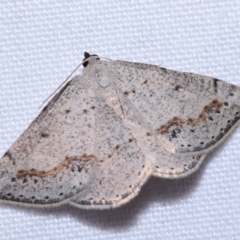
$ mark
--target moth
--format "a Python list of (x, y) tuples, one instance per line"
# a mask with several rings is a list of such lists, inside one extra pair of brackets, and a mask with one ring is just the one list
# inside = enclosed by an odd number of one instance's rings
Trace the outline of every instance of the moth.
[(196, 74), (170, 70), (153, 65), (123, 61), (106, 61), (98, 56), (86, 53), (83, 63), (84, 67), (82, 74), (75, 77), (57, 92), (36, 118), (12, 145), (0, 160), (0, 202), (5, 203), (37, 207), (51, 207), (69, 204), (79, 208), (102, 209), (118, 207), (127, 202), (137, 195), (143, 185), (151, 175), (163, 178), (179, 178), (187, 176), (197, 170), (207, 155), (211, 151), (224, 141), (239, 123), (240, 115), (240, 87), (215, 78)]

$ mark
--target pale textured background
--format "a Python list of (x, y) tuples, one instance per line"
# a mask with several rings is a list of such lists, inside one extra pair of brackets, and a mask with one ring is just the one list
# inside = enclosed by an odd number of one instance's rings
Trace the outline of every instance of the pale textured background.
[[(1, 0), (0, 7), (0, 156), (4, 153), (11, 144), (38, 113), (38, 107), (42, 102), (65, 78), (82, 59), (84, 50), (114, 59), (120, 59), (158, 64), (168, 68), (193, 72), (213, 76), (240, 85), (240, 0), (209, 0), (143, 1), (75, 1), (15, 1)], [(118, 209), (105, 211), (93, 211), (79, 210), (68, 206), (49, 210), (29, 209), (4, 205), (0, 205), (0, 239), (105, 239), (176, 239), (180, 240), (197, 239), (240, 239), (240, 126), (224, 144), (210, 155), (196, 174), (181, 180), (172, 180), (151, 179), (143, 188), (139, 196), (128, 204)]]

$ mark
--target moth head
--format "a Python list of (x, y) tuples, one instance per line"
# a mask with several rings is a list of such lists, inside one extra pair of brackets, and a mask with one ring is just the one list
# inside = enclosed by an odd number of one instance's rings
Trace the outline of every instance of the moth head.
[[(101, 59), (97, 56), (99, 55), (94, 54), (92, 55), (87, 52), (84, 52), (84, 57), (83, 61), (84, 61), (90, 57), (92, 56), (96, 56), (97, 58), (95, 59), (99, 60)], [(83, 67), (87, 67), (89, 63), (89, 61), (87, 61), (83, 63)]]

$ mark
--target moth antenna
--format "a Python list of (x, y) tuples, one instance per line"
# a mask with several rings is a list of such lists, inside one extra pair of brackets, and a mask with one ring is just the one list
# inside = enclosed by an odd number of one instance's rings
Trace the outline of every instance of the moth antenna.
[[(38, 108), (38, 109), (42, 108), (44, 104), (50, 100), (61, 88), (65, 86), (65, 85), (73, 74), (78, 70), (78, 68), (86, 62), (90, 60), (90, 59), (95, 56), (90, 56), (90, 57), (86, 59), (79, 64), (77, 66), (69, 75), (53, 92), (46, 98)], [(106, 60), (112, 61), (112, 60), (108, 58), (100, 57), (98, 55), (98, 58)]]

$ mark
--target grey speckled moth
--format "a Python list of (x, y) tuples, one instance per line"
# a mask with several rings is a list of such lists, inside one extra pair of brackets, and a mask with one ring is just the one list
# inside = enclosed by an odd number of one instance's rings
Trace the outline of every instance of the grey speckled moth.
[(122, 61), (112, 61), (100, 60), (98, 56), (85, 53), (84, 69), (82, 74), (73, 78), (56, 94), (39, 115), (13, 144), (0, 160), (0, 202), (37, 207), (47, 207), (68, 204), (81, 208), (95, 208), (99, 209), (116, 207), (126, 203), (136, 195), (146, 180), (152, 175), (164, 178), (178, 178), (186, 176), (197, 170), (207, 154), (219, 145), (229, 135), (239, 122), (240, 116), (240, 88), (236, 86), (214, 78), (195, 74), (175, 71), (152, 65)]

